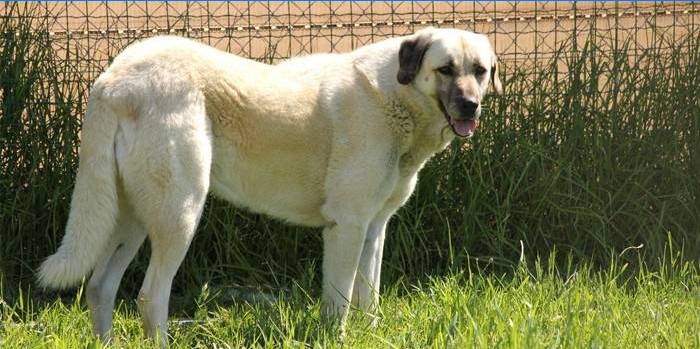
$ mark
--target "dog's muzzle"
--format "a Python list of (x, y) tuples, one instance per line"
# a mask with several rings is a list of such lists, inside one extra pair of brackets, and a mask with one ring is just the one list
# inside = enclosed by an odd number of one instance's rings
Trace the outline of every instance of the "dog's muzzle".
[(438, 104), (446, 120), (451, 127), (454, 134), (463, 138), (468, 138), (472, 137), (478, 125), (478, 117), (477, 112), (479, 105), (476, 103), (469, 101), (460, 104), (460, 112), (467, 117), (454, 117), (450, 116), (442, 102), (443, 101), (438, 100)]

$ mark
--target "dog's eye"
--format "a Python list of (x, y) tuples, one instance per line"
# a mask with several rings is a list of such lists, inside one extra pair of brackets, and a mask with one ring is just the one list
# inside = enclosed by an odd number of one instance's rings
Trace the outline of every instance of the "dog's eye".
[(475, 65), (474, 70), (476, 75), (481, 75), (485, 73), (486, 73), (487, 69), (480, 65)]
[(453, 74), (453, 70), (451, 66), (450, 65), (446, 65), (439, 68), (437, 70), (439, 73), (448, 76), (452, 76)]

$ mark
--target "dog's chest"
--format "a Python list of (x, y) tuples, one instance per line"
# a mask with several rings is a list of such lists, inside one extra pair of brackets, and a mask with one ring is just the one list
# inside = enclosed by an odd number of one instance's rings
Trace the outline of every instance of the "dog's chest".
[(449, 142), (449, 140), (434, 139), (422, 140), (418, 144), (414, 144), (404, 153), (399, 157), (399, 173), (401, 177), (410, 176), (418, 172), (431, 157), (437, 153), (445, 149)]

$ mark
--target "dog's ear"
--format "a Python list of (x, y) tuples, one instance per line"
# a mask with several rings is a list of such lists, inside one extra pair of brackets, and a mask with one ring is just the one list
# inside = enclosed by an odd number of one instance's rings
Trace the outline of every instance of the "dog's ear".
[(399, 70), (397, 76), (398, 83), (405, 85), (410, 83), (416, 76), (420, 68), (423, 57), (430, 45), (431, 41), (431, 35), (428, 33), (420, 33), (414, 37), (406, 39), (402, 42), (399, 52)]
[(497, 56), (493, 53), (491, 72), (491, 84), (495, 92), (499, 95), (503, 93), (502, 84), (499, 77), (498, 72), (498, 61)]

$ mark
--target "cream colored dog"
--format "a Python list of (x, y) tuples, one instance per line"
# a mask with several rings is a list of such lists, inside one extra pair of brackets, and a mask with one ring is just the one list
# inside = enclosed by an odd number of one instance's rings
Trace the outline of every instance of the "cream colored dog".
[(44, 287), (63, 288), (76, 284), (94, 268), (86, 290), (95, 332), (109, 339), (115, 297), (122, 275), (147, 235), (153, 250), (138, 301), (147, 335), (165, 340), (170, 286), (195, 232), (208, 192), (246, 208), (301, 225), (324, 228), (323, 313), (344, 324), (351, 302), (369, 313), (377, 308), (383, 246), (387, 221), (407, 200), (415, 187), (418, 171), (432, 155), (445, 148), (455, 135), (469, 138), (477, 128), (482, 100), (491, 82), (496, 91), (502, 90), (496, 72), (496, 58), (487, 37), (462, 30), (428, 28), (409, 36), (385, 40), (346, 54), (322, 54), (300, 57), (272, 66), (241, 58), (184, 38), (158, 37), (134, 44), (121, 53), (93, 85), (83, 126), (80, 163), (65, 237), (58, 251), (43, 263), (38, 276)]

